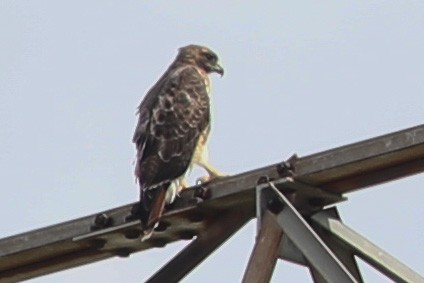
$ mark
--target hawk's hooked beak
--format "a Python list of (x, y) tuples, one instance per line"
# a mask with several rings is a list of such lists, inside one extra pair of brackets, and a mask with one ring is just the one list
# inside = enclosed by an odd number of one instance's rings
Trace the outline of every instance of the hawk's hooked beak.
[(222, 66), (218, 63), (217, 63), (212, 67), (212, 71), (217, 73), (221, 75), (221, 78), (224, 74), (224, 70)]

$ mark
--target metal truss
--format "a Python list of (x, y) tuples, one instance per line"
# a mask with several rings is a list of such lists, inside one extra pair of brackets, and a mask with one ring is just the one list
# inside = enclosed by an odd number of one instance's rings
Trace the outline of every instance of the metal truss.
[[(278, 183), (278, 187), (272, 182), (257, 186), (257, 200), (258, 236), (243, 279), (243, 283), (264, 282), (269, 282), (276, 262), (278, 258), (289, 260), (308, 267), (315, 282), (347, 282), (358, 283), (363, 281), (354, 257), (355, 255), (360, 257), (372, 266), (396, 282), (424, 282), (424, 278), (353, 230), (342, 223), (335, 207), (309, 213), (302, 215), (293, 205), (289, 198), (301, 193), (305, 186), (301, 183), (297, 191), (290, 192), (286, 197), (282, 192), (289, 182), (291, 189), (297, 185), (290, 178)], [(283, 235), (288, 238), (283, 240)]]
[(334, 205), (346, 199), (345, 195), (350, 192), (411, 175), (424, 172), (424, 124), (416, 127), (303, 157), (294, 156), (286, 161), (186, 189), (172, 207), (167, 208), (158, 226), (149, 240), (141, 242), (139, 238), (143, 228), (139, 220), (133, 218), (134, 203), (66, 222), (2, 239), (0, 239), (0, 283), (16, 282), (113, 257), (127, 257), (133, 253), (152, 248), (160, 248), (174, 241), (190, 240), (187, 246), (146, 282), (177, 282), (187, 274), (251, 219), (258, 217), (258, 236), (242, 282), (268, 282), (278, 259), (287, 260), (308, 267), (315, 282), (363, 282), (354, 256), (359, 257), (396, 282), (424, 282), (422, 277), (342, 223)]

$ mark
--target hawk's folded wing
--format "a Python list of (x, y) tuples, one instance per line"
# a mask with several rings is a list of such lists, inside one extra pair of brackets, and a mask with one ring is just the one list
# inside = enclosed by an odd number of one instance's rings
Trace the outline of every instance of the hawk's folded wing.
[(201, 73), (195, 66), (186, 65), (173, 70), (169, 69), (148, 93), (139, 107), (139, 118), (133, 139), (137, 149), (137, 157), (136, 174), (141, 188), (145, 190), (175, 179), (184, 174), (188, 167), (198, 140), (201, 134), (209, 125), (210, 120), (209, 99), (207, 88), (207, 75)]

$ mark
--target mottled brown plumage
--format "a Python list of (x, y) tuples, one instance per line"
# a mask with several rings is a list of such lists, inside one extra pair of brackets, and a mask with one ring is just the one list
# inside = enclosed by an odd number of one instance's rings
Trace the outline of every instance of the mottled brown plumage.
[[(159, 190), (175, 190), (182, 181), (182, 177), (193, 162), (198, 163), (205, 168), (211, 174), (216, 172), (207, 164), (206, 160), (200, 160), (198, 155), (205, 155), (196, 151), (203, 150), (203, 146), (206, 142), (210, 127), (209, 73), (215, 72), (223, 75), (223, 69), (218, 63), (217, 55), (208, 48), (195, 45), (190, 45), (179, 49), (177, 57), (155, 85), (150, 89), (138, 108), (139, 116), (133, 139), (136, 146), (137, 154), (135, 174), (139, 183), (141, 194), (141, 200), (147, 210), (159, 211), (158, 215), (150, 215), (147, 222), (148, 226), (157, 221), (163, 209), (164, 200), (152, 200), (152, 205), (149, 204), (149, 193), (152, 189)], [(175, 186), (170, 184), (178, 179)], [(193, 154), (197, 153), (193, 160)]]

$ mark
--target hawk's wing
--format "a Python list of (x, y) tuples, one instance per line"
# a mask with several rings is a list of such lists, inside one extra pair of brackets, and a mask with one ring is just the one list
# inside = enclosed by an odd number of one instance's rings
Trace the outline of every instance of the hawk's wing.
[(208, 91), (206, 85), (206, 74), (202, 75), (194, 66), (184, 66), (173, 70), (169, 70), (148, 93), (139, 108), (139, 119), (133, 139), (137, 149), (136, 175), (142, 189), (152, 188), (159, 184), (173, 180), (184, 174), (188, 167), (200, 135), (209, 125), (210, 120)]

